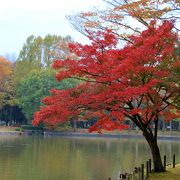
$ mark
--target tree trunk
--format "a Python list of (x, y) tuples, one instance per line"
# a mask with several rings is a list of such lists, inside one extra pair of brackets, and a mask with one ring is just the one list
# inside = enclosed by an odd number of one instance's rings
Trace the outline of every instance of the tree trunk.
[(133, 119), (132, 120), (141, 130), (143, 132), (143, 136), (144, 136), (151, 150), (152, 155), (153, 159), (154, 168), (154, 172), (164, 172), (165, 170), (165, 169), (162, 162), (159, 149), (157, 142), (158, 123), (159, 118), (157, 114), (156, 115), (154, 118), (154, 134), (152, 131), (148, 123), (148, 126), (144, 123), (142, 118), (138, 115), (134, 115)]
[(150, 134), (144, 133), (143, 134), (147, 141), (150, 147), (153, 159), (154, 168), (154, 172), (163, 172), (165, 171), (164, 168), (161, 158), (159, 148), (157, 144), (157, 139), (154, 139), (154, 137), (149, 135)]
[(75, 133), (77, 129), (77, 120), (73, 119), (73, 127)]
[(165, 131), (165, 123), (163, 119), (162, 122), (163, 124), (162, 131)]
[(164, 171), (164, 166), (163, 166), (160, 154), (159, 148), (157, 144), (158, 143), (149, 143), (149, 147), (150, 146), (153, 158), (154, 170), (156, 172), (164, 172), (165, 170)]

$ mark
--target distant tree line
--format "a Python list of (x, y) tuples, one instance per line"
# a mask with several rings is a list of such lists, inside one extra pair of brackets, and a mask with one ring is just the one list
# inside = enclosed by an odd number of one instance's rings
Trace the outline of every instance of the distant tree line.
[(13, 63), (4, 57), (0, 57), (0, 116), (0, 120), (1, 124), (7, 125), (11, 125), (30, 124), (33, 118), (33, 113), (38, 110), (41, 104), (41, 99), (46, 96), (49, 95), (49, 91), (53, 88), (62, 89), (69, 88), (75, 86), (78, 82), (77, 80), (69, 79), (65, 80), (58, 84), (55, 78), (55, 71), (51, 67), (52, 62), (56, 59), (64, 59), (69, 56), (74, 56), (68, 49), (68, 43), (73, 41), (70, 36), (63, 37), (55, 35), (48, 35), (43, 38), (39, 36), (30, 35), (27, 39), (22, 48), (16, 61)]

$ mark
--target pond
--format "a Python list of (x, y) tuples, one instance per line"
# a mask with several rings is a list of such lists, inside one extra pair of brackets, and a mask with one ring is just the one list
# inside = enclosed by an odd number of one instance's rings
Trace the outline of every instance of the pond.
[[(149, 149), (146, 143), (143, 139), (111, 138), (80, 138), (58, 137), (6, 137), (0, 136), (0, 179), (3, 180), (107, 180), (109, 176), (114, 180), (116, 180), (120, 172), (123, 173), (132, 171), (134, 167), (139, 165), (151, 157)], [(159, 141), (159, 144), (162, 155), (167, 154), (167, 162), (171, 161), (171, 157), (176, 153), (176, 159), (180, 164), (180, 143), (177, 141)]]

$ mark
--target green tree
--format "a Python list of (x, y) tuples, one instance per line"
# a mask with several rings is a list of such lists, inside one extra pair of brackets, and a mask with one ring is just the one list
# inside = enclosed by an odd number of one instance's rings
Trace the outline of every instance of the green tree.
[(28, 123), (31, 123), (32, 118), (34, 112), (38, 110), (41, 103), (41, 99), (49, 94), (49, 90), (53, 88), (58, 88), (62, 89), (62, 88), (74, 86), (75, 81), (69, 80), (62, 82), (62, 84), (57, 84), (54, 77), (55, 73), (50, 67), (53, 61), (59, 58), (64, 59), (71, 55), (70, 51), (68, 49), (68, 43), (73, 41), (70, 36), (63, 37), (55, 35), (47, 35), (43, 38), (39, 36), (30, 35), (27, 39), (22, 48), (15, 64), (14, 71), (14, 76), (15, 92), (16, 94), (14, 100), (22, 110), (28, 120)]
[(36, 37), (33, 35), (32, 35), (27, 38), (26, 42), (23, 46), (18, 58), (17, 61), (28, 61), (33, 62), (38, 66), (49, 66), (55, 58), (63, 58), (67, 57), (70, 53), (67, 46), (69, 42), (73, 42), (72, 38), (69, 36), (63, 37), (55, 35), (47, 35), (43, 38), (39, 36), (37, 37)]
[(73, 42), (72, 38), (69, 36), (63, 37), (55, 35), (48, 35), (43, 38), (39, 36), (37, 37), (36, 38), (33, 34), (27, 38), (27, 39), (22, 48), (15, 64), (14, 70), (15, 82), (16, 86), (21, 80), (21, 79), (26, 77), (30, 73), (32, 73), (32, 71), (37, 70), (37, 71), (43, 68), (50, 67), (53, 61), (54, 60), (59, 58), (64, 59), (68, 56), (70, 55), (70, 51), (68, 49), (68, 44), (69, 42)]
[(13, 99), (14, 97), (14, 93), (13, 70), (13, 64), (8, 60), (2, 57), (0, 57), (0, 120), (6, 121), (8, 124), (8, 122), (11, 118), (12, 113), (12, 109), (11, 107), (14, 103)]
[(33, 119), (33, 115), (35, 111), (39, 110), (40, 105), (42, 105), (41, 103), (41, 99), (50, 94), (49, 93), (49, 92), (52, 88), (63, 89), (74, 87), (77, 83), (77, 80), (69, 79), (65, 80), (58, 84), (54, 77), (55, 73), (52, 69), (48, 68), (49, 69), (43, 69), (39, 71), (32, 71), (26, 78), (22, 79), (18, 86), (17, 90), (16, 101), (18, 105), (18, 106), (22, 108), (22, 111), (25, 115), (28, 121), (28, 124), (30, 124), (32, 119)]
[(13, 74), (12, 63), (4, 58), (2, 57), (0, 57), (0, 107), (1, 109), (4, 105), (9, 104), (11, 99), (12, 99), (13, 93)]
[(68, 43), (73, 41), (71, 37), (72, 36), (60, 37), (62, 36), (52, 35), (48, 35), (44, 37), (43, 42), (41, 45), (42, 50), (41, 48), (42, 58), (41, 56), (42, 63), (46, 66), (50, 66), (54, 59), (55, 59), (59, 58), (64, 59), (71, 54), (68, 48)]

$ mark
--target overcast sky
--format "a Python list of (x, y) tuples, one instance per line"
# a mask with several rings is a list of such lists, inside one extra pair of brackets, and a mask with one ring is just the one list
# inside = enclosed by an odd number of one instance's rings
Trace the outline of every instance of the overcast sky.
[(54, 34), (64, 36), (71, 35), (75, 41), (84, 42), (86, 41), (84, 37), (79, 33), (75, 30), (73, 28), (65, 17), (67, 15), (75, 13), (81, 11), (86, 11), (91, 9), (95, 6), (100, 6), (103, 0), (6, 0), (4, 1), (2, 0), (0, 6), (0, 55), (13, 54), (17, 56), (24, 43), (29, 35), (44, 36), (48, 34)]

